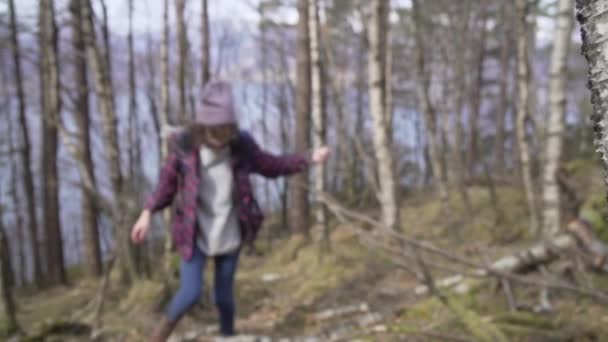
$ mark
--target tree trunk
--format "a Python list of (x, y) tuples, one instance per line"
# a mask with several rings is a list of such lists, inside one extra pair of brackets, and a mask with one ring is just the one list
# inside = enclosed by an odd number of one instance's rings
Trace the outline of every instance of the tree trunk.
[[(168, 147), (167, 140), (162, 138), (163, 132), (167, 129), (169, 124), (170, 110), (169, 85), (170, 81), (169, 76), (169, 0), (163, 0), (163, 29), (160, 54), (161, 58), (161, 62), (160, 71), (161, 75), (160, 114), (160, 130), (159, 134), (161, 143), (160, 150), (161, 154), (159, 160), (160, 161), (164, 160), (168, 154)], [(170, 287), (169, 283), (171, 272), (171, 259), (172, 241), (170, 229), (165, 229), (165, 236), (163, 248), (163, 270), (165, 274), (165, 287), (167, 291)], [(165, 210), (164, 217), (165, 225), (169, 227), (171, 219), (171, 214)]]
[(117, 130), (117, 116), (115, 110), (113, 89), (108, 70), (96, 41), (91, 4), (89, 0), (84, 3), (84, 19), (83, 30), (90, 64), (92, 65), (95, 77), (95, 84), (100, 111), (102, 118), (106, 157), (109, 163), (110, 181), (114, 201), (112, 223), (114, 227), (114, 236), (116, 240), (119, 258), (120, 279), (123, 284), (130, 285), (135, 275), (135, 267), (129, 252), (129, 232), (124, 226), (126, 221), (124, 206), (123, 179), (121, 171), (120, 153)]
[[(81, 149), (81, 158), (84, 168), (94, 187), (96, 187), (94, 168), (91, 151), (90, 124), (89, 99), (88, 74), (85, 43), (83, 33), (83, 9), (82, 2), (78, 0), (71, 0), (70, 5), (72, 16), (72, 35), (75, 60), (74, 70), (77, 92), (74, 116), (78, 126), (78, 144)], [(83, 189), (82, 196), (82, 225), (84, 240), (84, 252), (87, 273), (91, 276), (98, 277), (102, 275), (102, 264), (95, 197), (90, 191)]]
[[(326, 124), (325, 101), (325, 89), (324, 84), (322, 56), (321, 52), (319, 10), (317, 0), (309, 0), (308, 4), (309, 16), (310, 44), (311, 72), (312, 107), (313, 139), (313, 148), (318, 149), (326, 144)], [(323, 231), (322, 250), (329, 251), (329, 228), (327, 220), (327, 210), (325, 205), (319, 202), (315, 214), (317, 223)], [(314, 187), (316, 192), (321, 193), (326, 191), (326, 169), (322, 164), (316, 167), (314, 178)]]
[(457, 89), (456, 108), (456, 123), (455, 146), (453, 151), (456, 168), (455, 172), (457, 178), (456, 182), (459, 194), (464, 205), (466, 218), (469, 222), (474, 218), (473, 213), (473, 208), (467, 188), (467, 175), (462, 146), (464, 146), (465, 135), (462, 121), (463, 107), (466, 89), (466, 73), (465, 69), (466, 59), (466, 51), (464, 47), (466, 46), (466, 39), (469, 35), (469, 29), (471, 0), (465, 2), (462, 8), (462, 17), (460, 21), (456, 39), (461, 48), (455, 52), (457, 69), (457, 73), (455, 89)]
[(51, 284), (66, 284), (67, 280), (64, 267), (63, 246), (60, 224), (59, 189), (59, 183), (57, 162), (58, 148), (58, 131), (57, 126), (60, 121), (61, 105), (59, 70), (57, 55), (58, 43), (58, 37), (53, 0), (41, 0), (39, 12), (39, 38), (41, 59), (40, 68), (41, 81), (42, 125), (42, 142), (43, 146), (42, 161), (42, 172), (44, 176), (42, 182), (44, 203), (43, 214), (46, 230), (46, 251), (48, 274), (47, 278)]
[(608, 187), (608, 97), (606, 81), (608, 77), (608, 33), (605, 28), (608, 23), (608, 8), (605, 1), (599, 0), (576, 0), (576, 9), (577, 19), (580, 25), (582, 40), (582, 52), (588, 63), (588, 86), (591, 93), (591, 103), (593, 107), (593, 112), (591, 119), (593, 125), (594, 139), (594, 144), (601, 157), (604, 169), (604, 182)]
[(511, 10), (510, 3), (506, 1), (502, 3), (501, 16), (501, 21), (500, 33), (502, 37), (502, 43), (500, 49), (499, 95), (496, 121), (497, 121), (496, 131), (495, 154), (495, 171), (500, 175), (504, 175), (506, 170), (505, 155), (505, 126), (506, 114), (508, 110), (508, 102), (509, 74), (512, 48), (511, 43), (511, 34), (510, 30), (511, 18), (510, 14)]
[[(261, 106), (261, 119), (263, 139), (263, 142), (266, 146), (269, 142), (268, 117), (268, 65), (267, 61), (268, 55), (268, 51), (267, 36), (268, 26), (265, 7), (262, 3), (258, 8), (260, 16), (260, 23), (259, 28), (261, 37), (260, 46), (260, 58), (262, 77), (262, 82), (261, 89), (262, 93)], [(270, 211), (270, 180), (264, 180), (264, 192), (266, 204), (266, 211)], [(270, 246), (273, 235), (268, 233), (268, 242)]]
[(387, 120), (386, 95), (386, 39), (386, 30), (389, 8), (389, 2), (385, 0), (375, 0), (370, 3), (371, 14), (368, 29), (368, 38), (370, 46), (368, 53), (368, 80), (370, 95), (370, 106), (373, 122), (373, 138), (380, 189), (378, 197), (382, 210), (382, 220), (386, 227), (393, 230), (399, 229), (399, 210), (396, 190), (397, 186), (392, 151), (391, 140), (388, 135), (389, 129)]
[(105, 0), (100, 0), (100, 3), (102, 11), (102, 27), (103, 49), (103, 59), (105, 63), (105, 67), (108, 71), (108, 75), (109, 83), (113, 86), (112, 58), (112, 54), (110, 38), (110, 34), (108, 20), (108, 13), (106, 4)]
[[(366, 81), (364, 72), (357, 72), (355, 83), (356, 88), (355, 111), (355, 130), (354, 134), (360, 137), (365, 136), (364, 125), (364, 101)], [(364, 169), (363, 164), (364, 162), (361, 157), (357, 152), (357, 148), (355, 143), (351, 143), (351, 152), (352, 164), (349, 188), (349, 197), (354, 198), (356, 197), (358, 190), (360, 190), (364, 183), (362, 174)], [(358, 39), (360, 43), (357, 59), (357, 70), (364, 70), (366, 61), (365, 60), (365, 52), (367, 48), (365, 35), (361, 35), (360, 39)]]
[[(164, 131), (169, 123), (170, 112), (169, 83), (169, 32), (169, 4), (168, 0), (163, 0), (163, 29), (160, 54), (161, 62), (160, 71), (161, 75), (160, 114), (160, 132)], [(161, 157), (166, 156), (166, 145), (163, 144)]]
[(33, 265), (33, 281), (39, 289), (43, 284), (42, 264), (38, 241), (38, 223), (36, 209), (36, 201), (35, 190), (31, 160), (31, 148), (26, 115), (27, 115), (27, 105), (25, 100), (21, 62), (21, 51), (17, 28), (17, 23), (14, 0), (9, 0), (11, 39), (14, 76), (18, 102), (19, 123), (22, 140), (21, 156), (22, 168), (24, 175), (24, 183), (27, 209), (30, 244), (32, 249)]
[(425, 66), (424, 47), (424, 41), (422, 36), (423, 20), (420, 5), (418, 0), (412, 0), (415, 27), (417, 76), (421, 84), (417, 87), (418, 91), (418, 97), (421, 111), (424, 115), (429, 156), (434, 179), (437, 184), (439, 195), (442, 205), (442, 209), (444, 217), (449, 217), (449, 200), (447, 182), (441, 168), (440, 157), (440, 141), (437, 126), (437, 116), (430, 99), (430, 78)]
[[(18, 190), (17, 186), (18, 182), (17, 177), (17, 161), (12, 152), (11, 154), (11, 165), (10, 192), (10, 197), (14, 204), (14, 213), (16, 220), (15, 224), (16, 240), (17, 240), (15, 244), (17, 252), (19, 269), (19, 282), (21, 286), (25, 286), (27, 283), (27, 267), (25, 253), (25, 242), (23, 234), (23, 230), (24, 226), (22, 216), (21, 202), (18, 194)], [(11, 143), (11, 150), (14, 151), (14, 144)]]
[[(13, 211), (15, 220), (14, 224), (15, 240), (15, 253), (18, 258), (18, 266), (19, 274), (18, 283), (22, 286), (27, 285), (27, 267), (25, 254), (26, 248), (23, 232), (24, 227), (22, 213), (22, 203), (19, 194), (18, 166), (17, 147), (18, 143), (15, 137), (12, 113), (12, 103), (9, 91), (9, 85), (8, 68), (4, 67), (0, 69), (0, 81), (2, 91), (1, 95), (6, 101), (4, 108), (7, 124), (8, 131), (9, 163), (10, 167), (9, 190), (8, 195), (13, 204)], [(17, 283), (17, 275), (14, 275), (14, 281), (13, 285)], [(5, 66), (3, 62), (1, 66)]]
[(201, 87), (204, 87), (211, 77), (210, 72), (210, 42), (209, 27), (208, 4), (208, 0), (201, 0), (202, 13), (201, 18), (201, 37), (202, 41), (201, 62)]
[(476, 68), (472, 88), (470, 101), (471, 113), (469, 117), (470, 121), (470, 137), (467, 162), (468, 172), (471, 178), (476, 176), (476, 170), (479, 160), (479, 141), (480, 137), (479, 126), (479, 120), (481, 109), (481, 104), (483, 84), (484, 62), (485, 61), (486, 25), (488, 14), (488, 5), (487, 0), (481, 0), (479, 6), (481, 11), (477, 29), (479, 30), (479, 37), (477, 54), (473, 61)]
[[(139, 119), (137, 93), (137, 86), (133, 32), (133, 15), (134, 7), (133, 0), (128, 0), (129, 31), (127, 36), (128, 50), (128, 76), (129, 98), (128, 123), (127, 130), (128, 143), (129, 167), (128, 171), (129, 179), (129, 190), (132, 194), (132, 198), (140, 199), (141, 191), (143, 184), (142, 177), (143, 171), (141, 167), (142, 163), (141, 154), (141, 132), (139, 124)], [(138, 275), (143, 274), (144, 264), (143, 256), (144, 246), (138, 245), (133, 245), (132, 248), (133, 257)]]
[[(311, 106), (310, 102), (311, 86), (311, 66), (309, 48), (309, 31), (308, 26), (309, 22), (308, 5), (308, 0), (298, 0), (298, 7), (299, 19), (297, 27), (297, 70), (296, 74), (297, 80), (297, 86), (295, 102), (296, 112), (295, 143), (295, 149), (298, 151), (304, 151), (310, 148), (310, 110)], [(290, 202), (290, 221), (292, 225), (291, 229), (300, 232), (307, 240), (309, 237), (309, 218), (310, 212), (308, 198), (308, 192), (307, 188), (309, 176), (308, 172), (303, 172), (291, 178), (290, 191), (291, 195)]]
[[(288, 119), (289, 107), (287, 101), (287, 96), (285, 86), (284, 84), (280, 84), (279, 95), (277, 99), (277, 106), (280, 113), (284, 113), (281, 117), (280, 121), (281, 129), (281, 145), (283, 148), (282, 152), (286, 152), (289, 141), (289, 126)], [(289, 213), (290, 215), (289, 206), (289, 182), (284, 179), (284, 188), (280, 195), (281, 199), (281, 226), (286, 230), (289, 226)]]
[(554, 40), (550, 71), (550, 86), (549, 93), (550, 111), (548, 123), (547, 140), (545, 144), (545, 162), (544, 166), (543, 199), (544, 204), (543, 213), (543, 235), (548, 238), (558, 233), (561, 226), (560, 217), (560, 194), (557, 179), (557, 171), (562, 157), (563, 135), (565, 122), (566, 106), (567, 63), (573, 23), (572, 12), (573, 0), (560, 0)]
[(129, 119), (128, 130), (129, 152), (129, 174), (132, 183), (135, 177), (139, 178), (140, 171), (137, 169), (141, 166), (140, 151), (140, 139), (139, 120), (137, 94), (137, 83), (135, 65), (135, 58), (133, 32), (133, 0), (128, 0), (129, 26), (129, 30), (127, 38), (128, 44), (128, 74), (129, 96)]
[(12, 276), (11, 263), (10, 259), (11, 255), (9, 248), (9, 242), (5, 230), (3, 218), (3, 209), (0, 205), (0, 291), (4, 321), (3, 333), (9, 336), (19, 331), (20, 329), (17, 321), (16, 312), (16, 307), (13, 294), (11, 281), (10, 280)]
[[(542, 242), (527, 249), (498, 259), (487, 267), (492, 271), (507, 273), (519, 273), (529, 269), (530, 267), (548, 263), (558, 258), (562, 253), (571, 248), (576, 246), (576, 238), (569, 234), (563, 234), (553, 237), (549, 242)], [(467, 293), (479, 284), (479, 279), (469, 277), (460, 274), (445, 278), (439, 281), (437, 285), (442, 288), (448, 288), (457, 293)], [(493, 275), (488, 270), (482, 269), (476, 269), (468, 273), (473, 274), (478, 277), (485, 277)], [(419, 295), (425, 294), (429, 291), (427, 286), (419, 286), (414, 289), (415, 293)]]
[(187, 64), (188, 44), (186, 26), (184, 14), (186, 4), (186, 0), (175, 0), (176, 21), (177, 27), (178, 51), (179, 60), (178, 61), (178, 79), (179, 106), (178, 108), (180, 124), (185, 124), (188, 119), (186, 113), (186, 70)]
[(527, 0), (516, 0), (516, 5), (518, 17), (518, 22), (517, 26), (518, 32), (517, 42), (518, 66), (518, 99), (516, 127), (517, 139), (519, 150), (521, 169), (527, 201), (530, 220), (530, 231), (533, 236), (537, 235), (539, 231), (539, 217), (536, 202), (536, 196), (532, 176), (530, 153), (530, 148), (527, 140), (526, 127), (526, 123), (529, 119), (529, 90), (530, 70), (528, 56), (528, 46), (527, 23), (528, 7)]

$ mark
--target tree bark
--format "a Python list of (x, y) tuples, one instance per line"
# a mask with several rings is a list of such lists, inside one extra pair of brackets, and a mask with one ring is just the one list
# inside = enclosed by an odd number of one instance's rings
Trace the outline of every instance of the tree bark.
[(529, 111), (530, 105), (529, 88), (530, 76), (528, 39), (527, 28), (528, 5), (527, 0), (516, 0), (516, 4), (518, 19), (517, 29), (518, 81), (518, 101), (516, 126), (517, 140), (519, 151), (521, 171), (525, 190), (530, 220), (530, 231), (533, 236), (539, 234), (539, 218), (536, 201), (536, 196), (532, 176), (530, 152), (530, 148), (527, 139), (526, 128), (526, 124), (530, 117)]
[[(27, 268), (25, 252), (26, 248), (25, 241), (23, 234), (23, 230), (24, 226), (23, 222), (21, 202), (18, 194), (17, 165), (17, 161), (12, 152), (11, 154), (11, 165), (10, 192), (10, 197), (14, 204), (14, 213), (16, 220), (15, 224), (16, 240), (15, 246), (17, 251), (19, 270), (19, 283), (24, 287), (27, 283)], [(15, 148), (13, 143), (11, 143), (11, 151)]]
[(479, 126), (479, 120), (481, 109), (481, 104), (483, 85), (484, 64), (486, 53), (485, 49), (486, 37), (486, 24), (488, 16), (488, 0), (481, 0), (479, 5), (481, 13), (477, 27), (479, 31), (479, 37), (476, 55), (473, 61), (476, 68), (472, 88), (470, 100), (471, 114), (469, 117), (470, 121), (470, 136), (467, 162), (468, 172), (471, 178), (476, 176), (476, 170), (479, 160), (479, 141), (480, 137)]
[[(161, 60), (160, 73), (161, 80), (160, 99), (160, 132), (166, 129), (167, 125), (169, 124), (170, 110), (171, 105), (169, 95), (169, 50), (169, 0), (163, 0), (163, 31), (162, 35), (160, 56)], [(166, 156), (166, 146), (162, 145), (162, 157)]]
[[(284, 186), (280, 195), (281, 199), (281, 226), (286, 230), (289, 226), (289, 182), (284, 179)], [(282, 114), (280, 121), (281, 129), (280, 133), (281, 137), (281, 145), (285, 154), (289, 141), (289, 124), (287, 114)], [(286, 91), (286, 86), (283, 84), (279, 84), (279, 95), (277, 99), (277, 107), (280, 113), (289, 113), (289, 109)]]
[(572, 11), (573, 0), (561, 0), (558, 2), (559, 10), (556, 25), (550, 71), (549, 99), (550, 105), (550, 111), (548, 123), (547, 140), (545, 144), (545, 155), (543, 191), (543, 235), (548, 238), (558, 233), (561, 226), (560, 217), (560, 192), (557, 177), (557, 173), (562, 154), (563, 134), (565, 124), (566, 104), (567, 64), (571, 33), (573, 24)]
[(201, 18), (201, 36), (202, 40), (201, 63), (201, 87), (204, 87), (211, 77), (210, 72), (210, 40), (209, 27), (208, 4), (208, 0), (201, 0), (202, 13)]
[[(364, 126), (364, 101), (366, 81), (364, 72), (358, 72), (355, 81), (356, 92), (355, 107), (355, 130), (354, 134), (358, 135), (362, 137), (365, 135)], [(351, 150), (352, 165), (351, 174), (351, 181), (348, 186), (350, 190), (349, 197), (354, 198), (358, 191), (364, 184), (362, 175), (364, 167), (364, 162), (361, 157), (357, 152), (357, 148), (355, 143), (351, 143)], [(363, 33), (358, 40), (359, 42), (358, 46), (357, 69), (358, 71), (364, 70), (366, 62), (365, 57), (365, 52), (367, 48), (366, 37)]]
[[(550, 241), (540, 243), (529, 248), (511, 255), (506, 256), (497, 260), (487, 267), (491, 270), (504, 273), (520, 273), (532, 267), (551, 262), (560, 256), (560, 253), (576, 246), (576, 238), (569, 234), (562, 234), (552, 238)], [(467, 293), (473, 289), (473, 287), (479, 284), (478, 279), (472, 278), (460, 274), (444, 278), (436, 284), (443, 288), (449, 288), (457, 293)], [(493, 275), (485, 269), (477, 269), (469, 273), (479, 277), (485, 277)], [(428, 289), (427, 286), (419, 286), (415, 288), (415, 293), (419, 295), (427, 293)]]
[(103, 48), (103, 58), (105, 65), (108, 71), (108, 75), (109, 83), (113, 85), (112, 59), (112, 55), (109, 26), (108, 21), (108, 15), (107, 6), (105, 0), (99, 0), (101, 5), (102, 13), (102, 25), (101, 32), (102, 30)]
[[(298, 0), (298, 6), (299, 20), (297, 26), (297, 68), (296, 75), (297, 81), (295, 103), (296, 118), (295, 137), (295, 149), (298, 151), (303, 151), (310, 148), (310, 123), (311, 73), (310, 50), (308, 0)], [(310, 211), (308, 197), (308, 191), (305, 189), (309, 182), (309, 172), (304, 172), (291, 177), (290, 191), (291, 195), (290, 202), (290, 215), (291, 229), (303, 234), (307, 240), (309, 237), (309, 222)]]
[(128, 0), (129, 26), (129, 30), (127, 38), (128, 44), (128, 74), (129, 96), (129, 122), (128, 126), (129, 156), (129, 175), (133, 183), (136, 176), (140, 174), (141, 158), (141, 154), (139, 122), (137, 91), (137, 82), (135, 66), (135, 58), (133, 32), (133, 15), (134, 7), (133, 0)]
[[(135, 52), (133, 34), (133, 17), (134, 7), (133, 0), (128, 0), (128, 14), (129, 28), (127, 37), (128, 51), (128, 75), (129, 103), (127, 133), (128, 149), (128, 171), (130, 190), (135, 198), (139, 199), (143, 183), (142, 176), (141, 144), (139, 122), (140, 124), (138, 108), (139, 108), (137, 97), (137, 82), (135, 66)], [(132, 251), (137, 273), (142, 275), (144, 267), (143, 252), (144, 246), (134, 245)]]
[(608, 33), (605, 28), (608, 23), (608, 8), (605, 1), (597, 0), (576, 0), (576, 9), (577, 19), (580, 25), (580, 29), (583, 43), (582, 48), (582, 53), (588, 63), (588, 86), (591, 93), (591, 103), (593, 107), (593, 113), (591, 117), (594, 135), (594, 145), (601, 158), (604, 170), (604, 182), (608, 187), (608, 88), (606, 80), (608, 79), (608, 39)]
[(66, 284), (67, 280), (64, 267), (63, 244), (60, 223), (59, 188), (59, 180), (57, 163), (58, 147), (58, 131), (57, 126), (60, 120), (61, 106), (59, 67), (57, 56), (58, 44), (58, 37), (53, 0), (41, 0), (39, 12), (39, 39), (41, 59), (40, 66), (41, 83), (42, 123), (42, 142), (43, 146), (42, 161), (42, 168), (43, 178), (42, 183), (44, 203), (43, 214), (46, 230), (46, 250), (48, 278), (50, 284)]
[(440, 159), (440, 140), (437, 127), (437, 114), (431, 102), (429, 93), (430, 87), (430, 78), (426, 68), (426, 64), (424, 54), (424, 42), (422, 34), (422, 14), (420, 4), (418, 0), (412, 0), (415, 29), (416, 51), (416, 70), (418, 80), (421, 84), (417, 87), (419, 104), (425, 120), (426, 132), (429, 156), (433, 176), (437, 186), (444, 216), (449, 218), (449, 199), (448, 188), (445, 176), (442, 171)]
[[(309, 14), (310, 46), (311, 69), (312, 111), (313, 135), (313, 148), (318, 149), (326, 144), (326, 133), (325, 90), (323, 76), (323, 66), (321, 50), (319, 10), (317, 0), (309, 0), (308, 6)], [(327, 211), (325, 205), (319, 201), (315, 214), (317, 223), (321, 228), (323, 232), (323, 240), (322, 245), (326, 252), (329, 248), (329, 228), (327, 220)], [(317, 165), (314, 177), (314, 187), (316, 192), (319, 193), (326, 191), (326, 168), (322, 165)]]
[(456, 123), (455, 146), (453, 151), (456, 168), (455, 172), (457, 177), (456, 184), (469, 221), (473, 219), (473, 208), (467, 188), (467, 174), (462, 146), (464, 146), (465, 137), (463, 123), (462, 124), (463, 107), (466, 89), (466, 73), (465, 69), (466, 59), (466, 37), (469, 36), (469, 29), (471, 1), (467, 0), (463, 5), (461, 9), (462, 17), (458, 24), (457, 37), (455, 37), (460, 47), (455, 53), (457, 74), (455, 88), (457, 89), (456, 106)]
[(0, 84), (2, 84), (0, 96), (6, 101), (2, 109), (6, 116), (8, 132), (8, 139), (10, 174), (8, 195), (13, 204), (12, 208), (15, 220), (14, 224), (15, 242), (14, 254), (18, 257), (17, 269), (20, 271), (18, 275), (14, 274), (13, 285), (18, 283), (22, 286), (27, 285), (27, 280), (26, 247), (23, 232), (24, 227), (22, 213), (22, 203), (19, 195), (18, 162), (17, 152), (18, 154), (17, 140), (15, 137), (12, 113), (12, 102), (9, 90), (10, 81), (8, 75), (8, 68), (4, 67), (4, 59), (1, 64), (4, 68), (0, 68)]
[(370, 96), (370, 108), (373, 121), (373, 138), (380, 189), (378, 197), (382, 210), (382, 220), (388, 229), (397, 230), (399, 226), (399, 210), (396, 190), (397, 185), (392, 152), (391, 140), (388, 135), (389, 129), (387, 118), (386, 87), (386, 28), (390, 4), (385, 0), (375, 0), (370, 3), (370, 18), (368, 28), (368, 38), (370, 46), (368, 50), (368, 81)]
[(503, 176), (506, 170), (505, 153), (505, 126), (506, 114), (508, 110), (508, 104), (509, 74), (512, 48), (511, 43), (511, 33), (510, 29), (511, 19), (510, 13), (512, 8), (510, 2), (506, 1), (502, 3), (501, 16), (501, 20), (500, 33), (502, 37), (502, 43), (500, 49), (499, 95), (496, 122), (497, 120), (495, 151), (495, 172)]
[(135, 276), (135, 266), (129, 252), (129, 231), (124, 227), (126, 219), (124, 205), (123, 180), (117, 129), (117, 116), (115, 110), (113, 89), (108, 69), (101, 52), (96, 42), (95, 32), (93, 22), (93, 15), (90, 0), (84, 3), (84, 19), (83, 30), (90, 64), (92, 65), (95, 77), (95, 84), (103, 126), (103, 132), (105, 143), (105, 152), (109, 165), (110, 181), (114, 203), (112, 217), (114, 228), (114, 236), (116, 240), (119, 258), (120, 279), (123, 284), (130, 285)]
[(12, 275), (9, 245), (8, 238), (5, 231), (3, 213), (3, 209), (0, 204), (0, 290), (2, 309), (5, 321), (3, 329), (3, 332), (9, 336), (20, 330), (16, 315), (16, 309), (11, 281)]
[[(258, 9), (260, 17), (260, 22), (259, 27), (261, 39), (260, 44), (260, 60), (262, 77), (261, 92), (262, 90), (261, 109), (261, 119), (263, 139), (263, 144), (268, 144), (270, 140), (268, 125), (268, 81), (268, 65), (267, 61), (268, 57), (268, 46), (267, 42), (268, 30), (268, 24), (266, 14), (266, 9), (263, 3), (259, 5)], [(264, 180), (264, 192), (266, 204), (266, 210), (269, 211), (270, 209), (269, 205), (270, 201), (270, 180)], [(272, 234), (268, 234), (269, 247), (273, 237)]]
[(175, 6), (177, 30), (178, 48), (178, 79), (179, 106), (178, 108), (180, 124), (184, 124), (187, 122), (188, 118), (186, 114), (186, 69), (187, 65), (188, 43), (185, 19), (184, 14), (186, 4), (186, 0), (175, 0)]
[(27, 119), (27, 105), (24, 94), (23, 77), (21, 63), (21, 52), (20, 41), (18, 35), (16, 13), (14, 0), (9, 0), (10, 23), (13, 64), (13, 68), (18, 102), (19, 121), (19, 128), (22, 140), (22, 148), (20, 149), (22, 168), (24, 175), (23, 179), (24, 183), (27, 209), (30, 243), (32, 251), (33, 265), (33, 281), (39, 289), (43, 284), (42, 264), (38, 239), (38, 223), (36, 209), (35, 185), (34, 185), (31, 155), (31, 149)]
[[(77, 91), (74, 117), (77, 123), (79, 132), (78, 137), (78, 144), (80, 148), (80, 157), (88, 176), (91, 180), (93, 186), (96, 187), (96, 183), (91, 151), (90, 124), (88, 73), (86, 57), (86, 50), (83, 32), (83, 11), (82, 0), (71, 0), (70, 9), (72, 16), (72, 36), (75, 59), (74, 71)], [(82, 194), (82, 225), (84, 240), (84, 253), (87, 273), (91, 276), (98, 277), (102, 275), (102, 264), (95, 197), (90, 191), (83, 189)]]
[[(160, 130), (159, 134), (161, 143), (160, 149), (161, 153), (159, 161), (164, 160), (168, 154), (168, 147), (167, 140), (162, 138), (163, 132), (167, 129), (169, 124), (170, 110), (169, 85), (170, 81), (169, 76), (169, 0), (163, 0), (163, 30), (160, 55), (161, 59), (160, 74), (161, 72), (160, 117)], [(165, 229), (165, 234), (163, 254), (163, 269), (165, 273), (166, 281), (165, 286), (169, 288), (168, 278), (171, 273), (171, 257), (172, 241), (169, 229)], [(164, 217), (165, 225), (169, 226), (171, 218), (169, 212), (165, 212)]]

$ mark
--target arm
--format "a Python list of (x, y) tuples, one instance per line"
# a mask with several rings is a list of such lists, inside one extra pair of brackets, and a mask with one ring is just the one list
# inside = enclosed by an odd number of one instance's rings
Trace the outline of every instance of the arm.
[(293, 154), (278, 156), (267, 152), (261, 149), (252, 137), (247, 133), (243, 133), (241, 138), (246, 146), (247, 151), (250, 155), (251, 164), (254, 172), (269, 178), (275, 178), (281, 176), (291, 175), (303, 171), (309, 167), (311, 163), (311, 157), (307, 154)]
[(144, 209), (152, 213), (163, 209), (171, 204), (177, 190), (178, 170), (178, 160), (175, 152), (171, 152), (168, 156), (160, 172), (159, 181), (156, 189), (153, 193), (149, 195), (144, 205)]

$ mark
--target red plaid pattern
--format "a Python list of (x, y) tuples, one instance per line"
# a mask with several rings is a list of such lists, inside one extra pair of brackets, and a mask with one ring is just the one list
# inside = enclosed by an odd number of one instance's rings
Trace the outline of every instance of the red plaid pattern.
[[(184, 131), (173, 135), (170, 139), (171, 150), (161, 169), (157, 188), (146, 200), (144, 207), (152, 212), (160, 211), (175, 202), (173, 220), (171, 227), (172, 237), (178, 251), (185, 260), (190, 260), (198, 224), (196, 216), (199, 192), (200, 182), (200, 157), (198, 151), (191, 144), (192, 139)], [(243, 243), (250, 245), (254, 243), (264, 218), (263, 214), (253, 194), (253, 190), (249, 176), (253, 172), (269, 178), (290, 175), (305, 170), (310, 163), (310, 158), (303, 154), (276, 156), (262, 150), (248, 132), (240, 132), (238, 137), (231, 145), (233, 174), (235, 182), (234, 199), (240, 223)]]

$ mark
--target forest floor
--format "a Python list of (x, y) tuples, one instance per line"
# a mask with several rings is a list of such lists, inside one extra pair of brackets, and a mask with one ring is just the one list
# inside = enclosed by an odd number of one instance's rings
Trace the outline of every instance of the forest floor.
[[(242, 255), (236, 284), (238, 311), (237, 328), (244, 336), (241, 341), (271, 340), (350, 341), (473, 341), (470, 327), (463, 323), (462, 319), (434, 297), (416, 295), (412, 289), (421, 284), (418, 279), (394, 263), (395, 257), (377, 248), (369, 247), (348, 224), (334, 224), (331, 236), (331, 253), (319, 257), (319, 243), (302, 244), (298, 237), (268, 242), (262, 237), (259, 244), (261, 256)], [(402, 209), (404, 231), (408, 236), (427, 241), (447, 251), (476, 260), (493, 260), (530, 245), (526, 229), (525, 200), (523, 192), (510, 185), (499, 185), (499, 202), (505, 213), (505, 221), (496, 226), (487, 188), (480, 184), (469, 188), (474, 208), (474, 221), (447, 221), (442, 217), (439, 203), (432, 194), (408, 196)], [(471, 312), (483, 322), (497, 328), (511, 341), (608, 341), (608, 308), (595, 300), (560, 291), (551, 294), (552, 312), (536, 314), (530, 310), (511, 311), (506, 296), (496, 280), (489, 280), (486, 285), (464, 295), (450, 295), (451, 299)], [(99, 288), (98, 281), (82, 280), (67, 288), (57, 288), (37, 293), (19, 292), (17, 300), (19, 313), (18, 318), (30, 341), (87, 341), (93, 314), (91, 302)], [(112, 280), (103, 314), (102, 341), (144, 341), (155, 326), (160, 315), (153, 310), (163, 286), (158, 281), (141, 280), (127, 293)], [(183, 319), (172, 337), (172, 341), (211, 341), (217, 330), (217, 316), (211, 301), (212, 267), (207, 267), (204, 302)], [(601, 175), (585, 162), (571, 164), (577, 182), (587, 191), (583, 215), (594, 223), (602, 237), (606, 224), (600, 222), (594, 208), (605, 192), (601, 183)], [(532, 306), (538, 303), (539, 288), (513, 284), (514, 295), (519, 303)], [(608, 293), (608, 277), (585, 273), (582, 281)], [(454, 193), (452, 204), (454, 217), (464, 217), (462, 206)], [(434, 271), (433, 276), (438, 279), (452, 273)], [(322, 235), (315, 229), (313, 241)]]

